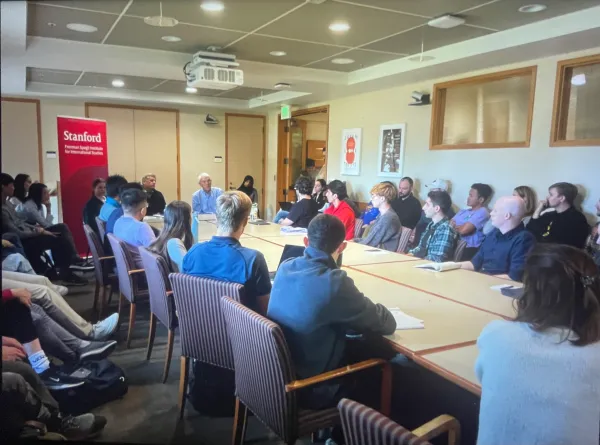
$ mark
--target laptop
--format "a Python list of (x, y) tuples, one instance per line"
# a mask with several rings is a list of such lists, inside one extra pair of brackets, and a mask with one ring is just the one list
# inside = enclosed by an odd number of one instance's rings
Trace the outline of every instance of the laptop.
[[(304, 246), (290, 245), (285, 245), (281, 256), (278, 264), (277, 271), (281, 264), (288, 259), (303, 256), (305, 248)], [(342, 254), (338, 258), (336, 263), (338, 267), (342, 268)], [(276, 274), (276, 270), (275, 272), (269, 272), (271, 283), (273, 283)]]
[(289, 202), (279, 202), (280, 208), (282, 210), (286, 211), (290, 211), (293, 205), (293, 203)]

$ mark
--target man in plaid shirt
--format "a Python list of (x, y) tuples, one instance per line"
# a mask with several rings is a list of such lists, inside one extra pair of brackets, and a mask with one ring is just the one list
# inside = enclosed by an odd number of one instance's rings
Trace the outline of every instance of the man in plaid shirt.
[(423, 207), (424, 215), (431, 220), (424, 232), (417, 247), (409, 251), (410, 255), (436, 262), (444, 262), (451, 259), (455, 248), (458, 235), (454, 228), (450, 225), (450, 221), (447, 216), (452, 204), (451, 198), (447, 192), (443, 191), (430, 191)]

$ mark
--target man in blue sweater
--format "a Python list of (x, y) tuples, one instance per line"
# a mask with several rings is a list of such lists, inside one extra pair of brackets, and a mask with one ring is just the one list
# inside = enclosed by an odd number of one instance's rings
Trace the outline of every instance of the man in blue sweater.
[[(286, 261), (280, 265), (272, 288), (267, 316), (282, 328), (290, 349), (298, 377), (304, 379), (338, 368), (354, 361), (348, 343), (347, 333), (376, 334), (380, 340), (382, 335), (389, 335), (395, 331), (396, 325), (394, 318), (387, 308), (368, 299), (357, 289), (352, 279), (336, 265), (336, 260), (346, 247), (344, 224), (335, 216), (322, 214), (315, 217), (308, 226), (308, 237), (304, 239), (306, 248), (303, 256)], [(304, 408), (315, 409), (334, 404), (343, 392), (338, 383), (316, 386), (299, 394), (299, 402)], [(364, 348), (371, 354), (383, 355), (371, 349)]]

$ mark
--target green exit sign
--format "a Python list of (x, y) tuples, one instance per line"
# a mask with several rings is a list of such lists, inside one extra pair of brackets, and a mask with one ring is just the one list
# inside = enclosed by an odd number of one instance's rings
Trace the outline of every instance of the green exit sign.
[(281, 119), (283, 120), (292, 118), (291, 117), (291, 106), (289, 105), (282, 105), (281, 108)]

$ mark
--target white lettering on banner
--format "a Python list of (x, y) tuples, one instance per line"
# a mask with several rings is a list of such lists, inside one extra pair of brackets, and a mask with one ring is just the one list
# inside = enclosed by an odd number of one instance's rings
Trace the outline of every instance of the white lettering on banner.
[(87, 131), (82, 134), (70, 133), (67, 129), (63, 133), (64, 139), (68, 141), (91, 142), (102, 143), (102, 138), (100, 132), (96, 135), (92, 135), (87, 133)]

